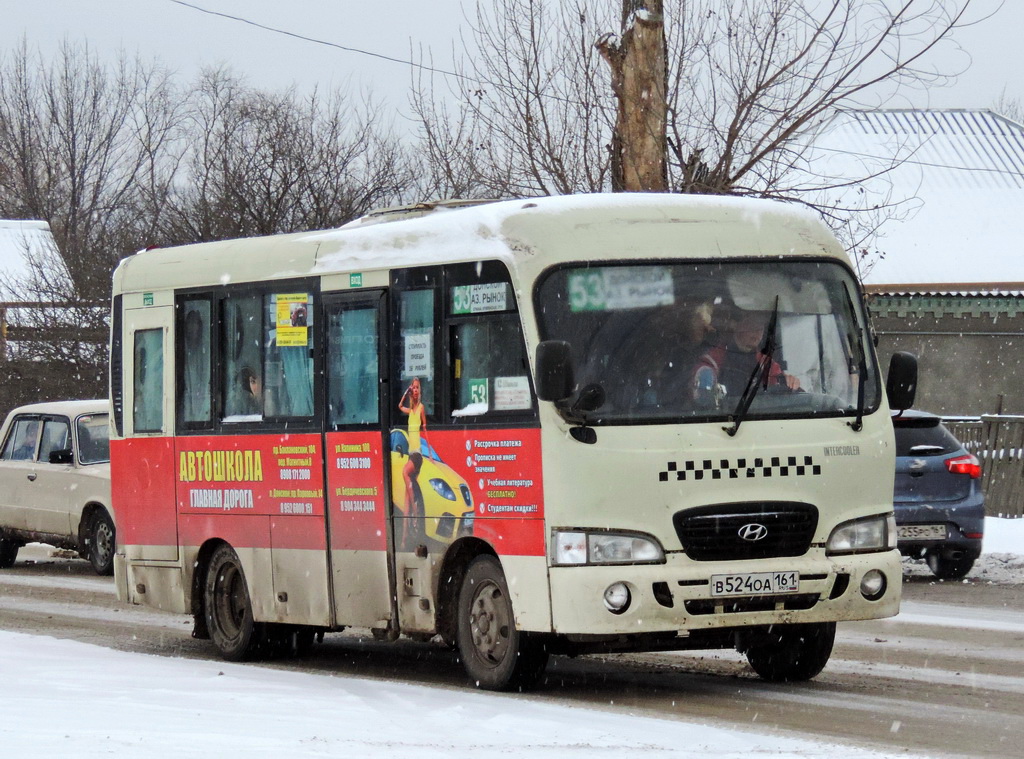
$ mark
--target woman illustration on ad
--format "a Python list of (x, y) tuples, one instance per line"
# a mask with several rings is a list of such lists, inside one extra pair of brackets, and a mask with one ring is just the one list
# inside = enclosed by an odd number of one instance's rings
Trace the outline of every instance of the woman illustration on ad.
[[(423, 517), (422, 500), (417, 480), (423, 461), (421, 450), (421, 434), (426, 431), (427, 422), (425, 409), (421, 397), (421, 383), (419, 378), (413, 378), (399, 402), (399, 410), (408, 416), (408, 459), (403, 470), (403, 477), (406, 489), (405, 503), (407, 511), (406, 517)], [(421, 526), (418, 522), (412, 527), (418, 531)]]

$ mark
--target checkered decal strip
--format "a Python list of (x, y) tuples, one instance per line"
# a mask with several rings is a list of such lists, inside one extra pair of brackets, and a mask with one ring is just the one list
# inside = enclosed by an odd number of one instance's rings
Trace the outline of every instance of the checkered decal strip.
[(741, 479), (783, 477), (816, 476), (821, 474), (821, 466), (815, 463), (812, 456), (790, 457), (750, 458), (740, 458), (734, 462), (728, 459), (712, 460), (708, 459), (684, 461), (681, 469), (678, 462), (668, 462), (667, 470), (659, 472), (659, 480), (663, 482), (671, 481)]

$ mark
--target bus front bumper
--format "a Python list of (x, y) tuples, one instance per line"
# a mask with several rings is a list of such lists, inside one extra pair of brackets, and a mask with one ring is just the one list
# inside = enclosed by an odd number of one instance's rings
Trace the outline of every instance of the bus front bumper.
[[(550, 567), (550, 575), (554, 632), (563, 635), (616, 635), (676, 631), (711, 630), (721, 628), (873, 619), (894, 616), (899, 612), (902, 572), (899, 551), (893, 551), (838, 557), (798, 557), (736, 562), (694, 562), (681, 555), (668, 555), (665, 565), (561, 566)], [(794, 573), (800, 576), (796, 587), (791, 583), (781, 592), (750, 593), (733, 586), (731, 595), (723, 595), (722, 578), (734, 578), (729, 585), (771, 583), (775, 578)], [(717, 577), (719, 594), (712, 591), (712, 577)]]

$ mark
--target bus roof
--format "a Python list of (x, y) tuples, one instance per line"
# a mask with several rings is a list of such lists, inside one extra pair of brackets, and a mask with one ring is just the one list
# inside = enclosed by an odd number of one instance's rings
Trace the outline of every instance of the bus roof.
[(632, 193), (561, 196), (490, 202), (423, 204), (374, 213), (334, 230), (240, 239), (143, 251), (122, 261), (115, 275), (115, 293), (293, 278), (489, 259), (503, 260), (522, 276), (533, 277), (546, 267), (559, 262), (626, 259), (808, 256), (846, 258), (841, 248), (825, 225), (809, 210), (780, 202), (722, 196)]

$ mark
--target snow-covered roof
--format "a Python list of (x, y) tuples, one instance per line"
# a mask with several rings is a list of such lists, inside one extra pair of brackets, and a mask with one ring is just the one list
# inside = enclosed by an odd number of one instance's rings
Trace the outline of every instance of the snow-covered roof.
[(23, 277), (28, 272), (27, 259), (38, 257), (55, 246), (49, 226), (46, 221), (24, 220), (0, 220), (0, 300), (11, 300), (14, 296), (4, 284), (4, 280)]
[(880, 171), (885, 173), (847, 191), (846, 202), (857, 192), (871, 199), (869, 203), (891, 204), (896, 216), (884, 222), (873, 247), (879, 254), (869, 256), (863, 269), (864, 282), (876, 290), (920, 292), (1024, 293), (1024, 126), (988, 110), (881, 110), (848, 113), (836, 118), (815, 141), (814, 171), (834, 177), (863, 177)]

